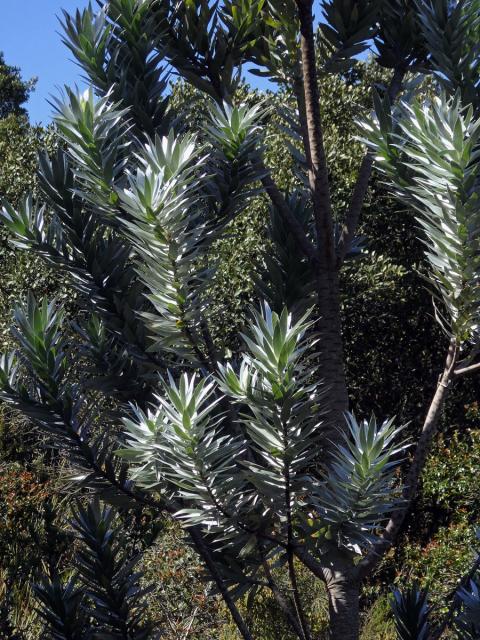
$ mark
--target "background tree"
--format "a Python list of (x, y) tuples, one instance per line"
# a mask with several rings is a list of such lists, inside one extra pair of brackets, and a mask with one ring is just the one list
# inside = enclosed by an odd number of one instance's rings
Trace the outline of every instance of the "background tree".
[[(24, 420), (14, 415), (6, 406), (2, 406), (0, 414), (0, 468), (1, 486), (0, 509), (2, 524), (0, 535), (0, 635), (6, 638), (16, 638), (19, 628), (35, 627), (33, 611), (26, 617), (25, 610), (29, 608), (32, 580), (37, 576), (43, 561), (49, 557), (48, 546), (54, 544), (51, 527), (54, 516), (52, 505), (55, 493), (55, 485), (46, 471), (44, 462), (45, 452), (33, 446), (38, 440)], [(24, 105), (36, 82), (22, 80), (18, 68), (7, 65), (1, 55), (0, 63), (0, 194), (16, 205), (24, 193), (36, 189), (35, 177), (38, 151), (46, 146), (53, 150), (54, 141), (52, 132), (29, 124)], [(3, 349), (10, 349), (13, 345), (10, 330), (13, 305), (31, 289), (45, 296), (58, 289), (58, 281), (40, 258), (17, 250), (9, 242), (3, 227), (0, 232), (0, 260), (2, 275), (0, 286), (0, 333)], [(58, 540), (59, 554), (62, 543)]]
[(3, 53), (0, 51), (0, 118), (5, 118), (11, 115), (19, 116), (26, 114), (24, 104), (28, 101), (29, 95), (35, 86), (36, 79), (32, 79), (28, 81), (24, 81), (21, 77), (19, 68), (6, 64)]

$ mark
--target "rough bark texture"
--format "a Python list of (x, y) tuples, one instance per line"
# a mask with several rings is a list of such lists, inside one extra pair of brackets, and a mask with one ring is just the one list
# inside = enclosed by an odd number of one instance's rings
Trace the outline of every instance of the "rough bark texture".
[(320, 109), (319, 95), (315, 55), (315, 42), (314, 38), (312, 4), (311, 0), (298, 2), (301, 31), (301, 50), (306, 121), (307, 125), (309, 156), (309, 181), (313, 199), (319, 258), (329, 264), (334, 264), (334, 238), (327, 164), (324, 148)]
[(342, 430), (346, 428), (345, 413), (348, 409), (349, 404), (344, 365), (344, 355), (341, 328), (340, 302), (338, 274), (334, 268), (324, 269), (319, 268), (317, 276), (318, 308), (319, 320), (316, 326), (319, 334), (320, 360), (318, 375), (329, 389), (328, 400), (328, 422), (329, 430), (328, 439), (333, 442), (339, 442)]
[(330, 633), (331, 640), (358, 640), (360, 631), (359, 601), (360, 591), (360, 581), (355, 577), (351, 560), (338, 554), (337, 558), (333, 556), (328, 567), (323, 570), (329, 599)]
[(309, 164), (309, 181), (312, 194), (317, 241), (317, 252), (318, 260), (316, 265), (319, 320), (317, 326), (321, 355), (319, 374), (329, 389), (329, 412), (328, 425), (330, 427), (329, 440), (336, 440), (345, 424), (344, 414), (348, 407), (348, 397), (344, 367), (344, 357), (341, 330), (340, 301), (332, 215), (327, 165), (325, 155), (321, 122), (313, 27), (312, 0), (297, 0), (301, 31), (301, 51), (304, 97), (305, 119), (308, 137), (308, 147), (306, 153)]

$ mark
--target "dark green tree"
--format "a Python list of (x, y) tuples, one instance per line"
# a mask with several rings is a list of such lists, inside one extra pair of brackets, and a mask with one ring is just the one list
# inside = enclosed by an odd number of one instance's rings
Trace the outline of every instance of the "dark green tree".
[(25, 82), (22, 78), (20, 68), (8, 65), (5, 61), (3, 53), (0, 50), (0, 120), (10, 115), (25, 115), (26, 111), (24, 105), (28, 100), (30, 94), (34, 89), (36, 82), (35, 78)]

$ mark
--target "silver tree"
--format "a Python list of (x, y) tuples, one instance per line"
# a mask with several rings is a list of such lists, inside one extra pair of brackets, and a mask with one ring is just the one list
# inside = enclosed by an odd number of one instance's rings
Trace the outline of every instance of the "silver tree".
[[(55, 106), (55, 121), (64, 145), (55, 157), (40, 156), (41, 203), (27, 196), (18, 211), (5, 202), (1, 217), (17, 246), (36, 252), (68, 275), (85, 312), (75, 325), (80, 346), (72, 349), (65, 338), (63, 316), (54, 304), (31, 299), (15, 312), (18, 352), (4, 356), (0, 370), (1, 396), (50, 434), (53, 444), (69, 452), (80, 484), (107, 500), (143, 505), (181, 520), (244, 639), (253, 638), (235, 600), (258, 586), (271, 589), (298, 639), (312, 639), (298, 587), (295, 563), (301, 563), (326, 585), (330, 607), (330, 634), (336, 640), (358, 639), (360, 585), (394, 542), (416, 491), (444, 403), (458, 377), (479, 369), (480, 257), (479, 159), (480, 111), (480, 4), (477, 0), (424, 2), (325, 0), (319, 33), (315, 38), (312, 0), (228, 0), (211, 4), (208, 0), (109, 0), (64, 18), (65, 40), (92, 85), (83, 95), (68, 88)], [(339, 270), (356, 245), (356, 231), (374, 162), (399, 198), (414, 208), (430, 268), (427, 284), (434, 295), (435, 315), (450, 339), (446, 364), (417, 440), (412, 443), (413, 458), (403, 484), (397, 480), (407, 445), (394, 418), (357, 420), (350, 410), (345, 377), (340, 314)], [(212, 338), (209, 323), (208, 284), (213, 268), (210, 248), (257, 193), (264, 193), (272, 203), (271, 252), (261, 300), (243, 335), (244, 352), (230, 358)], [(373, 118), (359, 125), (367, 149), (347, 211), (334, 211), (320, 115), (318, 85), (326, 74), (343, 74), (370, 45), (377, 63), (390, 71), (390, 84), (373, 93)], [(238, 104), (236, 93), (245, 62), (292, 94), (296, 107), (287, 112), (298, 187), (292, 194), (281, 192), (262, 156), (268, 108)], [(167, 88), (171, 69), (211, 100), (210, 113), (196, 136), (176, 115)], [(400, 638), (429, 638), (425, 596), (412, 592), (394, 597)], [(468, 582), (455, 600), (448, 624), (459, 614), (457, 628), (474, 628), (479, 590)], [(285, 233), (293, 242), (304, 283), (288, 311), (285, 304), (291, 258), (285, 251)], [(271, 564), (285, 565), (291, 586), (284, 594), (271, 573)], [(436, 98), (422, 98), (416, 79), (430, 73)], [(101, 412), (100, 397), (115, 399), (116, 412)], [(71, 602), (71, 588), (61, 593)]]

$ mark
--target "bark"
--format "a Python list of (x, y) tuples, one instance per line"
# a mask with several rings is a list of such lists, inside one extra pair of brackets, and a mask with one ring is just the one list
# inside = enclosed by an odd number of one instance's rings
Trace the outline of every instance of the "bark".
[(339, 555), (331, 559), (329, 566), (323, 570), (328, 594), (330, 622), (329, 627), (331, 640), (358, 640), (360, 631), (359, 599), (360, 593), (360, 582), (355, 575), (352, 560)]
[(473, 373), (480, 371), (480, 363), (476, 363), (476, 364), (460, 368), (455, 370), (454, 373), (455, 376), (461, 376), (466, 374)]
[(346, 428), (345, 413), (348, 409), (349, 403), (344, 364), (344, 354), (341, 330), (340, 295), (338, 277), (338, 272), (333, 268), (325, 269), (319, 268), (317, 275), (318, 308), (319, 318), (316, 326), (319, 336), (320, 362), (318, 370), (319, 377), (324, 383), (328, 389), (328, 414), (325, 425), (328, 429), (327, 437), (332, 443), (340, 440), (342, 431)]
[(307, 166), (311, 166), (311, 159), (309, 139), (306, 113), (305, 98), (303, 84), (301, 76), (296, 75), (293, 87), (298, 109), (300, 128)]
[(328, 432), (327, 438), (334, 441), (338, 440), (341, 432), (345, 427), (344, 413), (348, 410), (348, 397), (344, 367), (344, 357), (341, 330), (340, 299), (338, 280), (338, 268), (336, 258), (328, 173), (323, 140), (318, 89), (313, 26), (312, 0), (297, 0), (301, 34), (301, 50), (304, 99), (300, 104), (300, 112), (305, 114), (304, 118), (308, 136), (305, 146), (306, 157), (309, 161), (309, 180), (313, 201), (317, 241), (317, 252), (318, 260), (316, 266), (318, 306), (319, 317), (316, 327), (319, 336), (320, 352), (320, 362), (318, 375), (329, 389), (329, 415), (327, 419)]
[(306, 124), (308, 136), (308, 147), (304, 150), (309, 161), (309, 181), (313, 199), (315, 221), (317, 237), (317, 245), (320, 260), (324, 260), (329, 265), (334, 265), (334, 238), (328, 172), (323, 140), (315, 55), (315, 42), (313, 28), (312, 0), (297, 0), (301, 35), (301, 52)]

